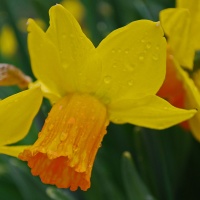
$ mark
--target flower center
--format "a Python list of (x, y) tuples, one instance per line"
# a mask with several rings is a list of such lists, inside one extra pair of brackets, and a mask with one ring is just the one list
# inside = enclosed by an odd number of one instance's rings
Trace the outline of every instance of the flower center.
[(43, 182), (50, 184), (54, 184), (61, 188), (71, 187), (70, 190), (76, 190), (79, 185), (85, 191), (90, 185), (90, 177), (93, 164), (97, 151), (101, 144), (103, 137), (106, 133), (106, 128), (108, 124), (108, 120), (106, 107), (93, 96), (85, 94), (71, 94), (64, 97), (53, 106), (48, 116), (35, 144), (19, 155), (19, 158), (28, 162), (30, 168), (31, 166), (33, 175), (39, 175)]

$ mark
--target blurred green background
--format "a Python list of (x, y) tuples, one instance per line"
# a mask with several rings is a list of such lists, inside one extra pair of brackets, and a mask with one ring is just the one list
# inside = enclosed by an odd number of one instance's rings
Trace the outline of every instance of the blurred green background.
[[(190, 133), (177, 126), (161, 131), (157, 131), (134, 126), (128, 124), (122, 125), (109, 124), (108, 133), (104, 138), (102, 146), (99, 150), (94, 165), (91, 181), (91, 187), (86, 193), (80, 190), (73, 192), (67, 189), (57, 189), (56, 187), (42, 184), (39, 178), (31, 176), (30, 169), (24, 163), (14, 158), (0, 154), (0, 200), (6, 200), (10, 199), (17, 200), (46, 200), (50, 199), (57, 200), (164, 200), (196, 200), (200, 199), (200, 144), (194, 140)], [(35, 18), (44, 30), (48, 27), (48, 11), (51, 6), (61, 2), (54, 0), (0, 0), (0, 63), (9, 63), (19, 67), (24, 73), (30, 76), (34, 79), (31, 69), (27, 47), (27, 41), (26, 22), (28, 18)], [(78, 9), (79, 20), (85, 32), (96, 46), (109, 32), (126, 24), (132, 21), (142, 19), (149, 19), (154, 21), (158, 21), (159, 11), (166, 8), (175, 6), (175, 0), (81, 0)], [(29, 134), (20, 144), (30, 144), (35, 141), (47, 114), (51, 107), (47, 99), (45, 99), (39, 113), (34, 121)], [(11, 87), (0, 87), (0, 98), (2, 99), (10, 95), (20, 91), (15, 85)]]

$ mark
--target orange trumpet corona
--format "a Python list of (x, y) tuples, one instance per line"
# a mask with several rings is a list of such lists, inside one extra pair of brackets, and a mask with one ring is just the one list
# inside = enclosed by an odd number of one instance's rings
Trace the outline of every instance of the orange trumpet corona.
[(82, 190), (87, 190), (90, 186), (90, 177), (93, 164), (97, 151), (106, 132), (106, 128), (108, 124), (107, 114), (105, 106), (99, 102), (96, 98), (90, 95), (82, 94), (72, 94), (64, 97), (54, 105), (48, 116), (35, 144), (19, 155), (20, 159), (27, 161), (33, 175), (39, 175), (42, 181), (47, 184), (54, 184), (59, 188), (66, 188), (70, 187), (71, 190), (76, 190), (79, 185)]

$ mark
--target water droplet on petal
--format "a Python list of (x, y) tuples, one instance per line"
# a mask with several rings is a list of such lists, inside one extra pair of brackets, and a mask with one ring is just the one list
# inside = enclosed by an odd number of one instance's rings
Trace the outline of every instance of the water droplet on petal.
[(121, 49), (120, 50), (119, 48), (118, 53), (121, 53)]
[(142, 41), (140, 42), (145, 43), (145, 39), (144, 38), (140, 40)]
[(118, 124), (122, 123), (121, 119), (120, 118), (116, 118), (112, 120), (114, 121), (114, 122)]
[(39, 138), (42, 136), (41, 132), (39, 132), (38, 137)]
[(131, 81), (128, 81), (128, 85), (131, 86), (132, 86), (134, 81), (133, 80), (129, 80)]
[(62, 132), (60, 136), (60, 140), (63, 141), (67, 138), (67, 133), (63, 132)]
[(160, 49), (159, 45), (156, 45), (155, 49), (156, 47), (156, 50), (158, 50)]
[(95, 116), (92, 116), (91, 119), (93, 122), (95, 120)]
[(139, 56), (139, 60), (141, 61), (144, 60), (144, 54), (142, 52)]
[(152, 59), (155, 61), (159, 60), (158, 59), (158, 55), (157, 54), (153, 54)]
[(104, 82), (105, 84), (109, 84), (110, 83), (112, 79), (111, 76), (105, 76), (104, 78)]
[(53, 151), (49, 150), (47, 152), (49, 159), (55, 159), (57, 157), (57, 153)]
[(111, 52), (114, 53), (115, 53), (115, 50), (113, 48)]
[(63, 33), (62, 38), (65, 39), (66, 37), (65, 33), (64, 35)]
[(125, 54), (128, 54), (129, 52), (129, 50), (125, 50)]
[(160, 21), (159, 21), (157, 22), (156, 23), (156, 27), (160, 27)]
[(118, 67), (116, 66), (118, 65), (114, 63), (112, 66), (114, 68)]
[(64, 63), (63, 64), (63, 68), (66, 69), (68, 68), (68, 64)]
[(52, 130), (54, 126), (55, 125), (51, 124), (50, 125), (48, 128), (48, 130)]
[(127, 64), (126, 67), (126, 69), (131, 72), (132, 71), (134, 70), (135, 66), (136, 65), (129, 63), (131, 64)]
[(88, 164), (90, 165), (87, 167), (92, 168), (92, 164)]
[(78, 146), (77, 145), (73, 145), (73, 151), (76, 152), (78, 151)]
[(149, 49), (151, 48), (151, 43), (149, 41), (146, 45), (146, 48)]

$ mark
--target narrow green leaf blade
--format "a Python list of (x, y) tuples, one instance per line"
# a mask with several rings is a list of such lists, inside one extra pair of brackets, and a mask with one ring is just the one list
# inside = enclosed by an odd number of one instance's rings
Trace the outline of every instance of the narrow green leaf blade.
[(70, 193), (65, 192), (60, 189), (53, 187), (51, 187), (51, 186), (47, 188), (46, 191), (47, 195), (51, 198), (49, 199), (56, 200), (74, 200), (76, 199), (69, 194)]
[(140, 177), (137, 171), (130, 153), (125, 151), (122, 157), (122, 176), (124, 185), (128, 200), (155, 200), (155, 199), (151, 194), (146, 186)]

